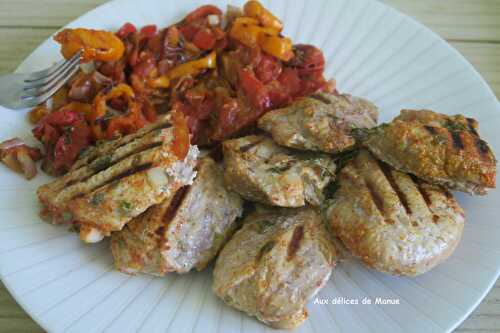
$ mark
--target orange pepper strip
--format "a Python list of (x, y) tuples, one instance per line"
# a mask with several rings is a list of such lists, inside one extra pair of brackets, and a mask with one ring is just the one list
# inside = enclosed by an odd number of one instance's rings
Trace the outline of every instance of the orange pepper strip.
[[(89, 116), (90, 124), (95, 140), (110, 139), (118, 132), (123, 134), (129, 133), (145, 125), (145, 120), (141, 113), (141, 106), (135, 99), (135, 95), (133, 89), (129, 86), (125, 84), (119, 84), (106, 94), (100, 93), (97, 95), (92, 106), (92, 110)], [(128, 110), (125, 115), (112, 118), (109, 123), (107, 130), (105, 131), (99, 122), (106, 114), (107, 108), (107, 101), (119, 97), (126, 97), (128, 105)]]
[(281, 21), (257, 1), (251, 0), (246, 3), (243, 10), (245, 15), (257, 19), (261, 25), (281, 31), (283, 29), (283, 25)]
[(62, 45), (61, 50), (63, 56), (67, 59), (71, 58), (76, 53), (80, 50), (83, 50), (82, 58), (82, 62), (87, 62), (92, 60), (105, 61), (112, 61), (120, 59), (125, 51), (125, 47), (123, 43), (114, 33), (106, 31), (78, 28), (76, 29), (65, 29), (61, 31), (54, 36), (54, 40)]
[(283, 61), (289, 61), (294, 55), (292, 48), (292, 42), (289, 38), (269, 35), (267, 34), (260, 34), (258, 37), (258, 44), (262, 49), (265, 52), (276, 57), (277, 58)]
[(172, 150), (174, 154), (179, 160), (183, 160), (186, 156), (189, 150), (190, 142), (189, 130), (186, 118), (182, 112), (175, 110), (171, 112), (171, 120), (173, 127), (173, 132), (174, 138), (172, 144)]
[(279, 30), (258, 26), (258, 22), (254, 19), (245, 17), (240, 17), (235, 20), (231, 28), (229, 35), (234, 39), (249, 47), (254, 47), (258, 42), (258, 36), (263, 33), (275, 36), (279, 35)]
[(159, 88), (166, 88), (170, 85), (170, 81), (179, 78), (190, 75), (195, 75), (204, 69), (209, 69), (216, 68), (216, 53), (217, 52), (213, 51), (205, 57), (179, 65), (170, 70), (164, 75), (158, 77), (148, 82), (151, 86)]

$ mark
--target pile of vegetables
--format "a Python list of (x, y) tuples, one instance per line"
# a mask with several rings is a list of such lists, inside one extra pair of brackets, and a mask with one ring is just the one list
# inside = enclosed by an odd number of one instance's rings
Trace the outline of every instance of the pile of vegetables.
[(81, 28), (61, 30), (53, 39), (61, 45), (61, 54), (68, 59), (81, 50), (83, 63), (87, 63), (77, 75), (53, 97), (51, 102), (32, 109), (29, 119), (36, 124), (32, 132), (44, 147), (43, 169), (50, 174), (57, 175), (67, 172), (83, 150), (89, 146), (133, 132), (156, 119), (158, 114), (174, 111), (183, 116), (181, 123), (188, 127), (192, 142), (204, 147), (214, 146), (223, 140), (254, 131), (256, 120), (269, 110), (287, 105), (297, 98), (319, 90), (332, 91), (336, 88), (323, 77), (325, 61), (321, 50), (311, 45), (294, 45), (290, 39), (282, 35), (283, 23), (259, 3), (253, 0), (247, 2), (242, 10), (231, 7), (225, 17), (220, 9), (211, 5), (202, 6), (190, 13), (181, 21), (162, 29), (150, 24), (139, 29), (130, 23), (126, 23), (115, 33)]

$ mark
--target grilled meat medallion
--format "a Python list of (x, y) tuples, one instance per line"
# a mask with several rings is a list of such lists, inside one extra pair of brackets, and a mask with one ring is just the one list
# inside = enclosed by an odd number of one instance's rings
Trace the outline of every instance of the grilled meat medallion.
[(260, 128), (270, 133), (275, 141), (281, 145), (302, 150), (321, 151), (329, 153), (339, 153), (352, 147), (355, 143), (355, 139), (352, 134), (353, 129), (371, 128), (377, 125), (378, 109), (374, 104), (366, 100), (346, 94), (338, 95), (323, 93), (318, 93), (307, 97), (301, 98), (289, 106), (284, 108), (271, 111), (262, 116), (258, 123)]
[(224, 174), (226, 185), (246, 199), (275, 206), (290, 207), (300, 207), (308, 203), (319, 206), (323, 199), (322, 191), (329, 182), (334, 179), (335, 165), (332, 159), (326, 155), (310, 153), (298, 153), (284, 147), (279, 146), (271, 139), (264, 136), (249, 136), (223, 142), (223, 150), (225, 170)]
[(486, 142), (480, 138), (478, 131), (478, 123), (474, 120), (460, 115), (449, 116), (426, 110), (402, 110), (400, 116), (396, 117), (391, 123), (383, 125), (373, 130), (368, 136), (365, 145), (375, 156), (396, 168), (402, 171), (410, 173), (431, 183), (439, 184), (452, 189), (474, 194), (485, 195), (488, 188), (494, 188), (496, 180), (496, 161), (492, 151)]
[(214, 271), (213, 288), (214, 292), (229, 305), (256, 317), (261, 321), (275, 328), (293, 328), (299, 326), (307, 317), (305, 305), (327, 282), (335, 262), (336, 254), (320, 215), (313, 208), (287, 209), (275, 209), (271, 211), (254, 213), (245, 219), (242, 227), (225, 246), (217, 259)]
[(237, 227), (236, 219), (241, 215), (243, 202), (238, 195), (225, 189), (223, 182), (223, 169), (207, 156), (199, 161), (196, 169), (197, 175), (192, 185), (182, 188), (160, 204), (150, 208), (144, 213), (127, 224), (122, 231), (113, 233), (111, 246), (116, 268), (121, 271), (129, 273), (141, 272), (160, 276), (170, 272), (186, 273), (192, 269), (203, 270), (216, 255)]
[(84, 154), (75, 164), (70, 172), (48, 184), (41, 186), (36, 193), (44, 207), (43, 216), (53, 223), (74, 223), (80, 227), (80, 237), (87, 242), (98, 242), (105, 236), (109, 236), (111, 231), (121, 230), (126, 223), (143, 212), (152, 205), (159, 203), (185, 185), (190, 184), (194, 176), (193, 170), (198, 152), (197, 147), (191, 146), (188, 154), (182, 162), (170, 151), (173, 140), (173, 129), (170, 125), (170, 116), (164, 116), (156, 123), (148, 126), (133, 134), (103, 144)]
[(367, 150), (362, 150), (340, 171), (338, 183), (339, 187), (335, 193), (327, 210), (327, 219), (333, 230), (351, 252), (369, 266), (389, 274), (415, 276), (428, 271), (449, 257), (461, 239), (464, 223), (464, 213), (449, 191), (439, 186), (429, 184), (394, 169), (378, 161)]

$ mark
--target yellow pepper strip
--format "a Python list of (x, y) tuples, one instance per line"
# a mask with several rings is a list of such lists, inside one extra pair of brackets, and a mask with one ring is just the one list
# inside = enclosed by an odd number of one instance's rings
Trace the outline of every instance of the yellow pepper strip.
[(244, 14), (249, 17), (256, 18), (264, 27), (268, 27), (280, 31), (283, 29), (283, 25), (281, 21), (269, 11), (265, 8), (257, 1), (253, 0), (247, 2), (244, 6)]
[(277, 58), (283, 61), (289, 61), (294, 55), (292, 48), (292, 43), (291, 39), (284, 37), (274, 36), (266, 34), (260, 34), (258, 37), (258, 44), (262, 49), (265, 52), (276, 57)]
[(235, 20), (233, 21), (233, 25), (245, 24), (252, 25), (259, 25), (259, 21), (257, 19), (249, 17), (242, 16), (235, 18)]
[(179, 65), (170, 70), (164, 75), (150, 81), (149, 83), (154, 87), (163, 88), (167, 88), (172, 80), (186, 76), (191, 75), (195, 75), (202, 70), (207, 69), (211, 69), (216, 68), (216, 53), (217, 52), (213, 51), (205, 57)]
[(249, 47), (253, 47), (257, 44), (258, 36), (262, 33), (276, 36), (280, 33), (278, 30), (271, 28), (263, 27), (253, 23), (259, 23), (253, 19), (244, 17), (240, 17), (234, 21), (230, 31), (230, 36), (236, 40)]

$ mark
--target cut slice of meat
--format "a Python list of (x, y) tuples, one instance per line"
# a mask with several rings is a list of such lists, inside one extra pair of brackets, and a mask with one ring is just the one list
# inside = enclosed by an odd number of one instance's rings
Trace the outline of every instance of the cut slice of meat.
[(460, 241), (464, 225), (464, 213), (449, 191), (439, 186), (429, 184), (396, 170), (384, 163), (376, 160), (368, 151), (363, 150), (340, 171), (338, 187), (327, 209), (327, 219), (336, 235), (340, 238), (352, 254), (360, 258), (367, 265), (388, 274), (415, 276), (428, 271), (449, 257)]
[(308, 97), (302, 98), (285, 108), (270, 111), (260, 118), (258, 124), (260, 128), (270, 133), (275, 141), (280, 145), (303, 150), (321, 151), (329, 153), (339, 153), (353, 147), (356, 142), (352, 133), (354, 129), (364, 129), (376, 126), (378, 114), (378, 108), (370, 102), (361, 98), (345, 94), (339, 95), (318, 93)]
[(168, 125), (169, 116), (164, 116), (157, 124), (151, 125), (137, 133), (106, 143), (83, 156), (77, 163), (78, 167), (51, 183), (41, 186), (37, 192), (44, 209), (43, 215), (53, 223), (73, 223), (79, 226), (82, 240), (91, 242), (100, 240), (105, 236), (109, 236), (111, 231), (119, 230), (129, 221), (143, 212), (149, 207), (162, 201), (183, 186), (191, 183), (194, 176), (193, 170), (199, 150), (192, 145), (188, 156), (181, 162), (172, 151), (174, 129)]
[(227, 304), (256, 317), (261, 321), (275, 328), (296, 328), (307, 318), (306, 304), (327, 282), (335, 264), (336, 254), (320, 214), (311, 208), (289, 209), (279, 209), (275, 209), (252, 214), (243, 221), (243, 226), (233, 237), (223, 249), (217, 259), (214, 271), (213, 290)]
[(364, 144), (375, 156), (401, 171), (411, 173), (428, 182), (445, 186), (452, 189), (474, 194), (485, 195), (488, 188), (496, 188), (496, 159), (488, 144), (478, 135), (478, 124), (474, 119), (465, 117), (461, 115), (451, 116), (441, 114), (428, 110), (402, 110), (400, 116), (396, 117), (391, 123), (382, 125), (375, 129), (371, 130)]
[(236, 193), (229, 191), (224, 187), (222, 169), (208, 156), (199, 161), (197, 168), (197, 176), (191, 186), (184, 187), (160, 204), (150, 208), (143, 214), (128, 223), (123, 230), (112, 234), (112, 251), (117, 269), (129, 273), (141, 272), (161, 276), (169, 272), (185, 273), (195, 268), (202, 271), (216, 255), (238, 226), (236, 219), (241, 215), (243, 203), (240, 197)]
[(270, 205), (286, 207), (300, 207), (308, 203), (319, 206), (323, 200), (323, 190), (329, 182), (335, 178), (335, 165), (332, 158), (323, 154), (295, 152), (289, 149), (279, 146), (271, 139), (264, 136), (248, 136), (223, 142), (223, 148), (225, 172), (224, 174), (226, 185), (246, 199)]

